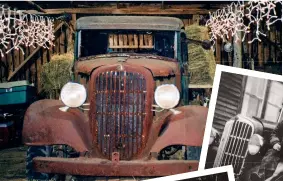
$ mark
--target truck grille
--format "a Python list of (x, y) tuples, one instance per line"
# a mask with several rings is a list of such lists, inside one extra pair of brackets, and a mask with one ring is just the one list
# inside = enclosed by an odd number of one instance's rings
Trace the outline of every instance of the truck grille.
[(248, 145), (250, 138), (253, 134), (254, 131), (252, 125), (244, 121), (240, 120), (236, 120), (230, 124), (226, 123), (224, 130), (218, 150), (216, 158), (214, 163), (214, 167), (218, 167), (228, 165), (232, 165), (234, 169), (234, 173), (237, 175), (240, 175), (246, 159), (248, 149)]
[(141, 73), (128, 72), (124, 70), (122, 71), (108, 71), (97, 73), (94, 79), (94, 99), (92, 103), (91, 110), (93, 116), (91, 117), (94, 128), (94, 142), (103, 155), (109, 159), (111, 159), (112, 152), (119, 152), (120, 159), (127, 160), (138, 154), (145, 144), (146, 135), (145, 133), (147, 126), (148, 114), (150, 109), (146, 108), (147, 101), (152, 102), (148, 98), (148, 90), (147, 92), (148, 85), (145, 76)]

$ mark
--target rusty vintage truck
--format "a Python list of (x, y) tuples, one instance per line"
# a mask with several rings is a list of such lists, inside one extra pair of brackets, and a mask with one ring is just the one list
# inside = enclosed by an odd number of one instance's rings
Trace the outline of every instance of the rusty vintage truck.
[[(188, 106), (188, 83), (189, 79), (188, 64), (188, 40), (184, 31), (184, 25), (180, 19), (169, 17), (139, 16), (90, 16), (79, 18), (76, 23), (75, 54), (73, 73), (73, 82), (67, 83), (61, 91), (60, 100), (41, 100), (34, 103), (29, 107), (25, 115), (23, 130), (23, 142), (29, 146), (27, 153), (27, 173), (29, 179), (50, 178), (53, 174), (66, 175), (140, 177), (163, 176), (198, 170), (198, 160), (165, 160), (160, 157), (161, 152), (171, 154), (182, 145), (189, 146), (201, 146), (205, 128), (207, 113), (207, 108), (199, 106)], [(210, 47), (209, 42), (190, 40), (206, 49)], [(54, 155), (54, 148), (58, 148), (64, 154)]]

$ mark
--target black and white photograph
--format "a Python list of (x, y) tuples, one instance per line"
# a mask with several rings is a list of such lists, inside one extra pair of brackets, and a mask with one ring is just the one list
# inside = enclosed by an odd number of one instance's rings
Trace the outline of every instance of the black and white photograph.
[[(232, 165), (233, 167), (236, 180), (247, 181), (276, 181), (283, 180), (283, 149), (281, 149), (283, 141), (283, 124), (282, 120), (283, 106), (283, 80), (281, 76), (276, 76), (269, 74), (244, 70), (240, 70), (236, 68), (229, 68), (222, 66), (223, 67), (216, 67), (220, 70), (216, 76), (220, 76), (218, 88), (211, 94), (216, 94), (215, 105), (209, 110), (213, 117), (209, 115), (207, 122), (211, 121), (210, 117), (212, 117), (212, 126), (210, 131), (208, 145), (205, 164), (205, 168), (220, 167), (226, 165)], [(227, 71), (232, 69), (233, 72)], [(214, 85), (213, 89), (218, 85)]]
[(204, 170), (201, 170), (193, 172), (180, 174), (163, 177), (147, 180), (145, 181), (235, 181), (232, 165), (228, 166), (226, 166), (215, 168), (208, 169)]
[[(6, 1), (0, 0), (0, 181), (47, 180), (67, 181), (72, 180), (83, 181), (102, 180), (137, 180), (175, 175), (171, 180), (177, 179), (176, 174), (187, 173), (178, 180), (224, 181), (228, 180), (222, 167), (230, 165), (229, 181), (234, 181), (234, 172), (238, 179), (254, 180), (279, 178), (280, 172), (281, 128), (282, 86), (281, 81), (269, 80), (272, 74), (282, 79), (282, 0), (255, 0), (209, 1), (199, 0), (171, 1), (167, 0), (151, 1), (120, 1), (94, 0), (84, 1), (72, 0), (56, 1), (14, 0)], [(216, 98), (220, 77), (215, 65), (223, 65), (226, 72), (221, 75), (221, 84), (216, 105)], [(253, 71), (264, 72), (270, 74), (253, 74)], [(203, 169), (216, 167), (216, 170), (208, 171)], [(246, 71), (251, 75), (240, 74)], [(238, 67), (233, 70), (226, 67)]]

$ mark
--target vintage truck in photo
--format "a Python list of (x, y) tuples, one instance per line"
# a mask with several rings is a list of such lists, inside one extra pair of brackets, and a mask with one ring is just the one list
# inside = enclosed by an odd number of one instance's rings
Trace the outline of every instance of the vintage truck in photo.
[[(269, 141), (271, 133), (276, 126), (270, 122), (269, 123), (265, 120), (255, 117), (252, 118), (239, 114), (228, 121), (225, 125), (224, 131), (220, 137), (212, 134), (211, 136), (213, 141), (209, 147), (208, 151), (206, 164), (206, 168), (214, 167), (218, 167), (228, 165), (233, 165), (235, 177), (237, 181), (255, 181), (260, 179), (258, 178), (254, 178), (254, 173), (258, 174), (258, 170), (263, 159), (263, 158), (267, 152), (272, 146)], [(271, 177), (275, 170), (275, 168), (267, 168), (267, 174), (264, 179)], [(278, 181), (283, 179), (282, 173), (277, 175), (271, 180)]]
[[(146, 16), (89, 16), (76, 19), (75, 58), (73, 72), (73, 81), (66, 84), (61, 91), (60, 100), (41, 100), (34, 103), (29, 107), (26, 113), (23, 128), (23, 142), (29, 146), (27, 153), (27, 173), (29, 179), (46, 179), (55, 174), (113, 177), (156, 177), (198, 170), (198, 160), (161, 160), (160, 153), (165, 150), (165, 153), (172, 154), (180, 145), (201, 147), (205, 128), (207, 113), (207, 107), (188, 105), (188, 83), (189, 79), (188, 64), (188, 40), (185, 35), (183, 22), (179, 18)], [(192, 41), (207, 49), (211, 48), (207, 41)], [(55, 145), (60, 146), (60, 150), (63, 154), (54, 154)]]
[[(283, 98), (282, 89), (283, 91), (283, 85), (281, 81), (277, 81), (250, 76), (246, 76), (222, 71), (215, 111), (213, 121), (213, 127), (211, 134), (209, 146), (206, 159), (206, 168), (217, 167), (228, 165), (232, 165), (234, 170), (235, 177), (237, 181), (244, 181), (271, 180), (278, 181), (283, 179), (282, 172), (276, 171), (277, 160), (276, 154), (280, 159), (280, 151), (274, 149), (274, 140), (281, 142), (282, 136), (279, 135), (283, 132), (276, 126), (282, 124), (283, 114), (282, 104)], [(273, 159), (270, 153), (274, 154)]]

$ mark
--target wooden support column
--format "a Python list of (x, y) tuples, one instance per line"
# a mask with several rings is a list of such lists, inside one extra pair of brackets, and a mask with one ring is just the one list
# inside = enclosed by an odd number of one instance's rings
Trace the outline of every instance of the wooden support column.
[(72, 14), (72, 18), (71, 23), (73, 27), (74, 31), (76, 31), (76, 21), (77, 17), (76, 19), (76, 14)]
[[(227, 53), (228, 55), (228, 64), (229, 66), (233, 66), (233, 63), (234, 55), (232, 55), (232, 52)], [(234, 38), (233, 40), (232, 35), (229, 35), (229, 37), (227, 41), (231, 43), (232, 45), (234, 42)]]
[(69, 25), (69, 28), (66, 28), (66, 34), (67, 38), (66, 36), (67, 42), (67, 52), (69, 51), (73, 51), (74, 47), (74, 44), (73, 39), (75, 39), (76, 25), (76, 18), (77, 20), (76, 14), (72, 14), (72, 18)]
[[(22, 50), (18, 49), (19, 50), (14, 49), (14, 54), (13, 52), (14, 57), (13, 55), (14, 63), (14, 71), (20, 64), (20, 51)], [(16, 80), (19, 80), (20, 79), (20, 75), (18, 75)]]
[[(11, 52), (7, 54), (6, 55), (7, 59), (6, 57), (8, 64), (9, 74), (10, 76), (13, 72), (13, 68), (14, 64), (12, 54)], [(7, 49), (8, 51), (11, 47), (11, 42), (10, 42), (7, 47), (8, 47)]]
[(216, 43), (216, 64), (221, 64), (221, 43), (220, 39), (217, 39), (215, 43)]
[(37, 93), (40, 93), (42, 89), (41, 85), (41, 81), (40, 77), (42, 69), (43, 59), (42, 60), (43, 54), (43, 48), (40, 48), (38, 52), (37, 50), (37, 58), (35, 63), (36, 65), (35, 64), (36, 68), (36, 81), (35, 79), (37, 88)]
[(2, 64), (0, 64), (0, 82), (6, 82), (8, 74), (8, 67), (7, 69), (8, 65), (8, 61), (7, 63), (6, 58), (7, 58), (6, 55), (2, 56), (4, 57), (0, 56), (0, 62), (1, 60)]
[[(39, 46), (34, 48), (32, 45), (30, 48), (29, 46), (29, 50), (31, 53), (28, 58), (30, 58), (26, 61), (24, 61), (23, 65), (27, 63), (29, 60), (30, 62), (30, 70), (31, 82), (29, 83), (33, 83), (36, 84), (36, 65), (34, 59), (36, 57), (33, 57), (37, 55), (36, 54), (40, 48)], [(10, 80), (20, 69), (21, 67), (20, 65), (17, 70), (16, 70), (13, 72), (15, 73), (10, 76), (9, 77)]]
[(199, 14), (194, 14), (193, 17), (193, 24), (195, 24), (199, 25), (199, 22), (200, 18)]
[(65, 32), (66, 30), (64, 26), (61, 28), (61, 30), (59, 38), (59, 46), (60, 44), (59, 48), (59, 52), (57, 53), (61, 54), (64, 54), (65, 52), (65, 40), (66, 36), (65, 38)]
[(189, 25), (189, 19), (182, 19), (185, 27)]
[(258, 59), (259, 67), (263, 67), (264, 62), (263, 57), (263, 50), (262, 52), (263, 43), (259, 41), (258, 42)]
[(237, 67), (242, 68), (242, 42), (240, 41), (242, 39), (241, 32), (239, 32), (237, 33), (239, 38), (241, 39), (238, 41), (237, 42), (233, 41), (233, 46), (234, 50), (233, 61), (234, 59), (233, 63), (233, 67)]

